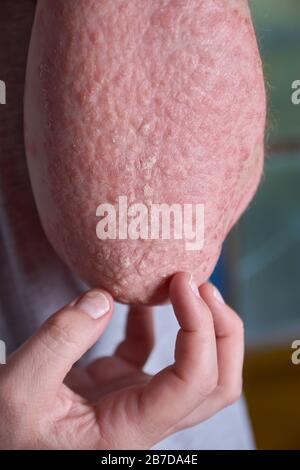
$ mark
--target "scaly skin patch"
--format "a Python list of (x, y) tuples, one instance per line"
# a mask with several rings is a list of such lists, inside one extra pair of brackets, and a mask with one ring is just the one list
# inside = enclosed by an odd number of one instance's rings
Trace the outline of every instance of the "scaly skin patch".
[[(216, 263), (225, 237), (254, 194), (260, 178), (263, 162), (263, 146), (266, 106), (262, 68), (247, 2), (242, 0), (88, 0), (39, 0), (29, 55), (25, 104), (27, 156), (35, 198), (44, 229), (52, 245), (69, 266), (90, 285), (106, 288), (117, 300), (127, 303), (160, 303), (166, 299), (168, 278), (177, 271), (191, 271), (199, 285), (210, 276)], [(183, 240), (112, 240), (100, 241), (96, 236), (96, 210), (100, 203), (116, 203), (120, 195), (127, 195), (129, 203), (205, 204), (205, 244), (202, 252), (187, 252)]]

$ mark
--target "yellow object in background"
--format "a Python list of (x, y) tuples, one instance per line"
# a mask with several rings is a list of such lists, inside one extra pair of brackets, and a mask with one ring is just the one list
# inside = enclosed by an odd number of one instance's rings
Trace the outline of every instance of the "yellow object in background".
[(246, 355), (244, 374), (244, 385), (247, 402), (255, 436), (257, 448), (263, 450), (300, 450), (300, 365), (292, 364), (292, 357), (293, 351), (290, 344), (285, 344), (280, 347), (273, 349), (248, 351)]

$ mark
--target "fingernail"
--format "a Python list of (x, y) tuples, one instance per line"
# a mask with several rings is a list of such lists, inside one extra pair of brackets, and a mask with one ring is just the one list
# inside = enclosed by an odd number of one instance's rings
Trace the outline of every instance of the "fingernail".
[(110, 309), (110, 304), (108, 299), (102, 292), (95, 290), (91, 290), (82, 297), (79, 300), (76, 304), (79, 308), (90, 316), (94, 319), (98, 319), (108, 313)]
[(191, 276), (189, 282), (190, 287), (193, 292), (196, 296), (196, 297), (200, 298), (200, 295), (198, 287), (195, 282), (192, 275)]
[(217, 288), (215, 286), (214, 289), (213, 294), (216, 300), (220, 303), (224, 305), (225, 303), (225, 302), (221, 294)]

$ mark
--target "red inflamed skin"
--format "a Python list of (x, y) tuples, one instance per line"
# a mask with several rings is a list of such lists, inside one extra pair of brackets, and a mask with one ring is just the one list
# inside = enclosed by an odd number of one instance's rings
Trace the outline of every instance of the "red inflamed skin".
[[(226, 235), (252, 199), (260, 180), (263, 168), (266, 101), (262, 67), (248, 2), (240, 0), (38, 0), (27, 67), (25, 98), (25, 136), (28, 165), (36, 204), (45, 233), (58, 254), (75, 273), (90, 286), (108, 290), (117, 301), (130, 304), (159, 304), (167, 301), (167, 286), (171, 276), (178, 271), (192, 272), (198, 286), (207, 280), (215, 267)], [(153, 204), (203, 206), (204, 245), (199, 250), (189, 250), (184, 237), (139, 237), (116, 237), (108, 230), (106, 239), (99, 237), (99, 206), (105, 204), (116, 207), (121, 197), (126, 197), (129, 207), (138, 203), (150, 209)], [(145, 223), (152, 219), (142, 216), (139, 220)], [(117, 219), (117, 229), (125, 221)], [(171, 225), (175, 223), (171, 213)]]

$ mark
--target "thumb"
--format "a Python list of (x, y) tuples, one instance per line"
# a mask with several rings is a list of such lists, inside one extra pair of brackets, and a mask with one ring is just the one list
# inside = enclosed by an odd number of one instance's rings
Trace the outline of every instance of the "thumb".
[(91, 290), (49, 318), (45, 323), (11, 358), (8, 364), (8, 371), (13, 369), (16, 378), (20, 377), (22, 381), (22, 394), (27, 393), (31, 398), (35, 395), (39, 397), (56, 393), (74, 363), (94, 344), (104, 331), (110, 320), (113, 308), (113, 298), (107, 293), (100, 290)]

